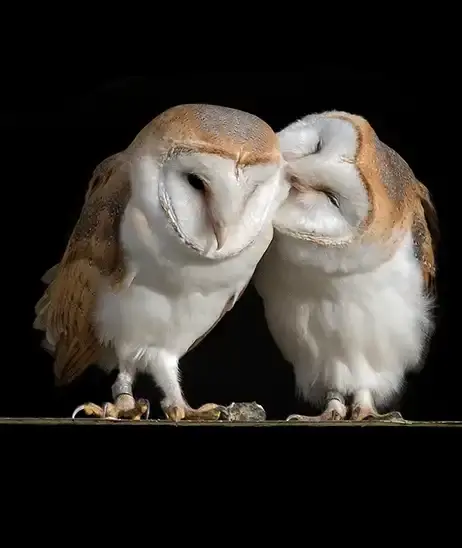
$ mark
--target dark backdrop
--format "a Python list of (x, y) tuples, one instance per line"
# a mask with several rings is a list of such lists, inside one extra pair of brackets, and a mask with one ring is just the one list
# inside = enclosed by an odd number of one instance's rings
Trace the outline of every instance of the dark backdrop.
[[(454, 393), (447, 391), (448, 377), (458, 374), (458, 364), (450, 350), (448, 308), (449, 288), (447, 249), (449, 180), (440, 175), (441, 156), (435, 154), (435, 145), (441, 153), (441, 143), (427, 137), (441, 130), (437, 117), (422, 117), (422, 105), (435, 109), (434, 96), (418, 76), (328, 68), (307, 72), (253, 73), (209, 73), (187, 72), (169, 73), (158, 78), (141, 77), (99, 78), (35, 81), (13, 80), (4, 89), (2, 121), (4, 142), (8, 144), (5, 162), (9, 180), (2, 183), (12, 185), (14, 200), (4, 208), (7, 226), (6, 277), (4, 303), (11, 312), (3, 320), (9, 321), (4, 356), (3, 396), (0, 402), (0, 416), (69, 416), (76, 405), (89, 400), (100, 402), (109, 400), (112, 379), (92, 368), (72, 387), (57, 390), (54, 385), (51, 359), (39, 346), (41, 334), (32, 330), (33, 308), (43, 289), (40, 278), (47, 269), (59, 260), (80, 210), (88, 181), (95, 166), (107, 156), (125, 148), (141, 128), (164, 109), (184, 102), (209, 102), (243, 109), (261, 116), (277, 131), (295, 119), (311, 112), (333, 109), (350, 111), (367, 117), (382, 140), (397, 150), (431, 191), (439, 214), (442, 240), (438, 256), (438, 327), (423, 371), (410, 379), (400, 407), (407, 419), (462, 420), (462, 413)], [(295, 399), (291, 367), (285, 363), (267, 331), (259, 298), (251, 287), (244, 297), (206, 340), (181, 362), (185, 392), (191, 404), (196, 405), (210, 401), (227, 404), (233, 401), (257, 400), (266, 408), (269, 418), (283, 419), (290, 413), (303, 411), (303, 407)], [(153, 405), (153, 416), (160, 416), (157, 389), (143, 378), (138, 385), (138, 395), (148, 397)]]

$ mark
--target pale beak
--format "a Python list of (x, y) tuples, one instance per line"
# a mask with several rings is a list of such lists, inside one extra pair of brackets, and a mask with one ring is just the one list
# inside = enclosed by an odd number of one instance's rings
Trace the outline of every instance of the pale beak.
[(215, 237), (217, 244), (216, 251), (220, 251), (224, 246), (232, 231), (238, 221), (239, 217), (236, 213), (236, 209), (241, 209), (241, 203), (235, 204), (236, 197), (231, 196), (226, 190), (226, 187), (222, 187), (218, 193), (211, 197), (208, 207), (208, 212), (209, 218)]
[(224, 245), (227, 238), (228, 233), (228, 229), (220, 223), (214, 221), (213, 226), (213, 227), (215, 235), (217, 242), (217, 247), (216, 251), (221, 250)]

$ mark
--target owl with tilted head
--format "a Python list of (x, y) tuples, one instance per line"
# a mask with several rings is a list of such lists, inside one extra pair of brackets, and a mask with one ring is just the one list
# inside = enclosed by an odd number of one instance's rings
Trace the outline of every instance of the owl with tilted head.
[(324, 420), (402, 420), (402, 416), (391, 405), (402, 392), (406, 373), (421, 367), (434, 328), (433, 309), (435, 302), (435, 250), (438, 231), (436, 212), (428, 191), (401, 156), (382, 141), (365, 118), (345, 112), (334, 111), (310, 115), (291, 124), (279, 133), (281, 150), (287, 163), (286, 178), (292, 188), (274, 217), (275, 236), (255, 273), (255, 285), (262, 298), (269, 329), (284, 358), (293, 365), (297, 393), (320, 412), (312, 416), (292, 415), (287, 420), (319, 421)]
[(113, 419), (141, 419), (148, 411), (148, 402), (133, 398), (133, 385), (139, 372), (145, 372), (153, 378), (163, 393), (161, 405), (167, 418), (176, 421), (184, 419), (216, 420), (222, 411), (217, 404), (206, 404), (197, 409), (190, 408), (181, 386), (179, 360), (205, 338), (242, 295), (273, 235), (272, 219), (275, 211), (289, 191), (283, 175), (283, 162), (276, 134), (263, 120), (253, 114), (218, 105), (190, 104), (173, 107), (160, 114), (143, 129), (126, 149), (104, 160), (96, 169), (87, 189), (82, 211), (60, 262), (46, 273), (42, 280), (49, 285), (36, 305), (35, 328), (45, 333), (43, 345), (53, 356), (57, 384), (66, 385), (78, 378), (92, 364), (118, 373), (113, 389), (113, 401), (101, 406), (90, 403), (81, 406), (87, 414)]

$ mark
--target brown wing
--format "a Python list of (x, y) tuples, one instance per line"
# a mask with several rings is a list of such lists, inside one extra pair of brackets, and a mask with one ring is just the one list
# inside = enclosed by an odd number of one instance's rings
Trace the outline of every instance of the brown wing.
[(421, 182), (416, 181), (416, 191), (419, 201), (414, 217), (412, 229), (416, 254), (421, 264), (427, 291), (433, 295), (436, 291), (436, 286), (435, 282), (436, 274), (436, 260), (435, 256), (439, 238), (439, 226), (437, 214), (428, 190)]
[(102, 186), (106, 184), (108, 180), (115, 172), (120, 165), (122, 156), (120, 153), (108, 157), (101, 162), (94, 170), (90, 181), (88, 187), (85, 197), (86, 202), (90, 196)]
[(220, 316), (207, 332), (206, 332), (194, 342), (188, 350), (188, 353), (201, 343), (212, 331), (218, 324), (220, 322), (227, 312), (229, 312), (240, 299), (248, 286), (249, 282), (243, 287), (236, 299), (234, 295), (229, 299), (224, 308)]
[(81, 214), (70, 238), (65, 252), (60, 264), (49, 270), (45, 277), (52, 281), (36, 306), (37, 317), (34, 325), (47, 332), (55, 345), (55, 357), (54, 370), (58, 384), (68, 384), (83, 372), (87, 367), (98, 359), (101, 348), (93, 328), (92, 317), (98, 285), (104, 281), (114, 285), (123, 280), (124, 274), (122, 253), (119, 244), (119, 228), (121, 217), (130, 197), (130, 184), (124, 165), (123, 154), (109, 157), (97, 167), (90, 182)]
[(402, 157), (394, 150), (379, 140), (377, 136), (373, 134), (374, 150), (377, 157), (381, 183), (383, 184), (389, 199), (393, 204), (392, 211), (396, 222), (405, 219), (408, 211), (412, 211), (412, 230), (415, 255), (420, 262), (427, 290), (430, 293), (434, 293), (436, 272), (435, 261), (435, 252), (438, 235), (438, 224), (437, 215), (428, 190), (424, 185), (417, 180), (414, 173)]

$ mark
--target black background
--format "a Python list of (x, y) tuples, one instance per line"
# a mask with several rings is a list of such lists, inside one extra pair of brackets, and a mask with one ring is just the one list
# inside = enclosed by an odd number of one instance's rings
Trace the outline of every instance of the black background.
[[(76, 405), (89, 400), (99, 403), (109, 400), (112, 378), (91, 367), (72, 387), (57, 390), (54, 385), (51, 357), (40, 348), (40, 334), (32, 329), (34, 306), (44, 288), (39, 277), (59, 260), (81, 208), (86, 187), (94, 167), (107, 156), (125, 148), (142, 127), (163, 110), (178, 103), (205, 102), (240, 108), (259, 115), (278, 131), (298, 117), (314, 112), (332, 109), (349, 111), (366, 117), (383, 141), (398, 151), (412, 167), (417, 177), (430, 189), (439, 215), (441, 242), (438, 254), (438, 324), (423, 371), (409, 379), (400, 410), (410, 420), (462, 420), (461, 398), (452, 386), (460, 368), (449, 334), (449, 308), (450, 294), (448, 252), (450, 178), (441, 176), (441, 150), (441, 120), (436, 116), (423, 116), (423, 106), (432, 111), (439, 105), (423, 76), (377, 72), (364, 72), (336, 67), (307, 72), (169, 73), (157, 78), (142, 77), (53, 79), (23, 81), (12, 79), (4, 89), (1, 119), (3, 128), (5, 185), (11, 185), (14, 199), (3, 206), (7, 230), (4, 252), (4, 307), (10, 311), (3, 319), (9, 324), (4, 343), (4, 396), (0, 401), (0, 416), (56, 417), (70, 415)], [(264, 406), (270, 419), (284, 419), (288, 414), (306, 410), (295, 398), (291, 367), (283, 361), (265, 326), (262, 304), (251, 287), (242, 299), (202, 344), (182, 360), (183, 384), (188, 401), (194, 406), (210, 401), (226, 404), (235, 401), (256, 400)], [(153, 416), (160, 416), (157, 390), (146, 378), (137, 385), (137, 395), (151, 399)]]

